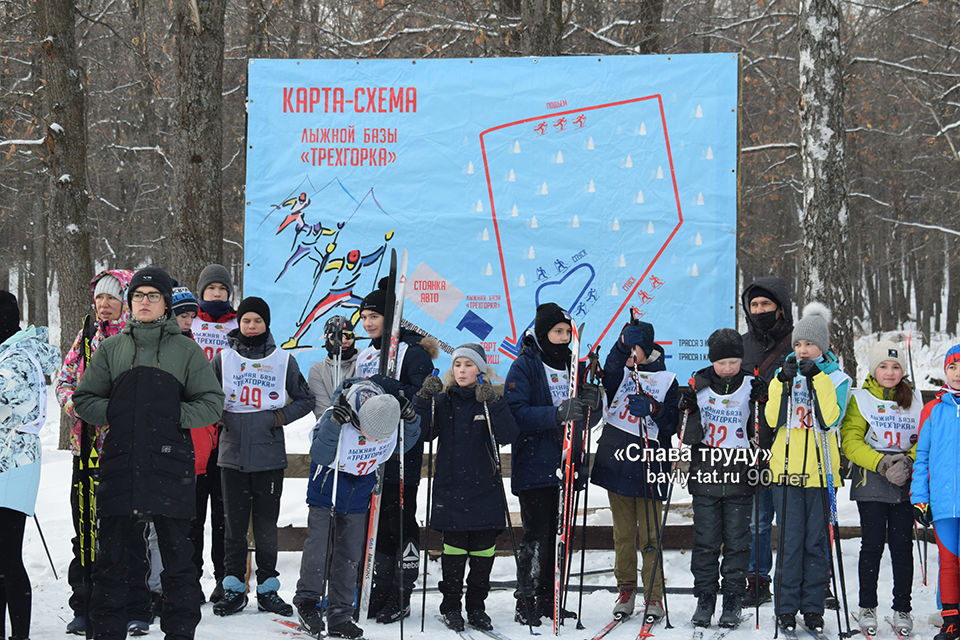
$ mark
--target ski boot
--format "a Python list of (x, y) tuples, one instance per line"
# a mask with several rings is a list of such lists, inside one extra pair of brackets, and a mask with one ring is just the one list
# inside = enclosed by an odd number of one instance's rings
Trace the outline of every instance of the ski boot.
[(127, 628), (127, 634), (131, 636), (143, 636), (148, 634), (150, 629), (149, 622), (137, 620), (128, 621)]
[(541, 625), (540, 612), (538, 608), (533, 600), (518, 599), (517, 600), (515, 614), (515, 621), (521, 625), (537, 627)]
[(467, 611), (467, 620), (470, 625), (478, 629), (489, 631), (493, 629), (492, 620), (486, 613), (484, 609), (473, 609)]
[(636, 586), (624, 585), (620, 587), (613, 611), (613, 616), (618, 619), (628, 617), (633, 614), (635, 608), (636, 592)]
[(747, 590), (742, 602), (743, 606), (748, 608), (763, 604), (771, 601), (772, 597), (770, 587), (770, 580), (764, 576), (757, 576), (750, 573), (747, 577)]
[(247, 603), (247, 597), (245, 591), (246, 585), (237, 578), (233, 576), (229, 576), (224, 579), (224, 595), (217, 603), (213, 605), (213, 614), (220, 616), (225, 616), (237, 613), (243, 609)]
[(459, 610), (450, 610), (441, 614), (442, 620), (445, 626), (454, 631), (459, 632), (464, 631), (465, 627), (465, 623), (461, 613)]
[(934, 640), (957, 640), (958, 636), (958, 623), (960, 623), (960, 613), (957, 608), (956, 604), (949, 605), (943, 604), (942, 616), (943, 618), (943, 623), (938, 634), (934, 636)]
[(795, 614), (785, 613), (787, 614), (781, 614), (777, 616), (777, 624), (779, 628), (788, 631), (794, 631), (796, 628), (796, 618)]
[(328, 632), (328, 637), (354, 639), (362, 638), (363, 634), (363, 630), (355, 624), (349, 619), (345, 621), (329, 627)]
[(299, 623), (303, 632), (315, 638), (320, 638), (325, 629), (322, 612), (323, 611), (318, 602), (314, 601), (307, 601), (296, 605)]
[(804, 624), (807, 629), (818, 633), (822, 632), (824, 627), (824, 622), (822, 614), (810, 612), (812, 613), (804, 613), (803, 616)]
[(910, 612), (894, 610), (893, 621), (894, 625), (899, 633), (904, 636), (907, 636), (911, 634), (913, 630), (913, 618)]
[(864, 634), (872, 636), (876, 634), (878, 628), (877, 609), (874, 607), (860, 607), (857, 620), (861, 630)]
[(741, 618), (741, 608), (742, 598), (739, 594), (729, 593), (724, 593), (722, 601), (722, 610), (721, 615), (718, 621), (718, 626), (725, 628), (734, 628), (739, 625)]
[(293, 615), (293, 607), (287, 603), (278, 595), (278, 591), (280, 584), (278, 578), (272, 577), (263, 583), (257, 586), (257, 602), (259, 611), (265, 611), (288, 617)]

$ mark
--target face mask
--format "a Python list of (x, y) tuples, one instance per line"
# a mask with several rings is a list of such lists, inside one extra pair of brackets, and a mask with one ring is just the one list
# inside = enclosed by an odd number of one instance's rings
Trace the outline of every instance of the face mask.
[(775, 326), (778, 320), (777, 311), (775, 310), (758, 314), (751, 314), (753, 322), (757, 327), (763, 331), (768, 331)]

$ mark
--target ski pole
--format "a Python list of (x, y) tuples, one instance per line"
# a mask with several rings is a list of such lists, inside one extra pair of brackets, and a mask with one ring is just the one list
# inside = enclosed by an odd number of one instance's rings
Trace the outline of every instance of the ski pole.
[(56, 581), (58, 580), (58, 576), (50, 553), (38, 519), (35, 513), (33, 517), (36, 524), (41, 541), (44, 548), (53, 573)]
[[(582, 615), (583, 590), (584, 582), (586, 525), (588, 505), (589, 481), (589, 474), (587, 470), (589, 466), (589, 454), (591, 430), (591, 420), (592, 408), (588, 410), (582, 453), (582, 467), (586, 476), (584, 491), (584, 509), (581, 527), (581, 556), (579, 586), (579, 592), (576, 629), (580, 630), (584, 629), (581, 619)], [(588, 367), (591, 383), (596, 385), (599, 375), (599, 362), (598, 355), (600, 347), (599, 343), (588, 352)]]
[[(665, 529), (672, 497), (674, 483), (669, 481), (662, 517), (663, 526), (658, 529), (660, 533)], [(654, 581), (659, 568), (658, 563), (662, 564), (662, 552), (663, 536), (658, 533), (658, 542), (651, 579), (651, 592), (653, 579)], [(679, 446), (683, 445), (683, 437), (685, 432), (690, 411), (684, 409), (679, 435)], [(665, 628), (672, 628), (669, 622), (669, 614), (666, 605), (666, 592), (665, 577), (661, 571), (661, 575), (664, 600)], [(645, 623), (649, 608), (649, 598), (645, 593), (645, 604), (643, 618)], [(670, 471), (671, 478), (678, 466), (678, 461), (671, 464)], [(695, 391), (695, 381), (692, 377), (688, 383), (691, 389)]]
[[(918, 524), (914, 522), (916, 544), (917, 544), (918, 559), (921, 567), (922, 581), (923, 586), (927, 586), (927, 540), (928, 526), (924, 525), (923, 548), (923, 554), (921, 558), (920, 553), (920, 539)], [(917, 383), (914, 372), (911, 343), (912, 331), (905, 333), (910, 371), (910, 378), (915, 390)]]
[(787, 395), (785, 399), (786, 413), (784, 422), (777, 427), (786, 429), (784, 440), (784, 458), (783, 473), (779, 480), (782, 489), (781, 506), (780, 513), (777, 518), (778, 531), (777, 554), (777, 563), (774, 576), (775, 580), (774, 594), (775, 626), (774, 639), (778, 638), (779, 630), (779, 617), (775, 614), (779, 609), (781, 598), (782, 575), (785, 534), (784, 518), (786, 511), (788, 482), (787, 478), (789, 466), (790, 438), (791, 433), (790, 420), (793, 411), (792, 392), (792, 380), (787, 386)]
[[(492, 450), (497, 471), (504, 505), (505, 515), (507, 526), (510, 534), (512, 553), (516, 566), (519, 567), (518, 554), (515, 533), (512, 526), (512, 521), (507, 500), (506, 491), (503, 481), (502, 465), (499, 451), (494, 434), (490, 417), (489, 408), (487, 402), (483, 402), (484, 411)], [(531, 635), (538, 635), (533, 630), (532, 621), (528, 620), (528, 625)], [(483, 379), (482, 374), (478, 374), (478, 383), (483, 385)]]
[[(849, 609), (846, 591), (845, 575), (842, 558), (842, 553), (833, 474), (832, 457), (829, 444), (829, 434), (825, 433), (820, 442), (823, 453), (823, 462), (832, 519), (832, 526), (836, 533), (832, 537), (836, 549), (837, 565), (847, 631), (840, 631), (840, 637), (853, 637), (856, 633), (851, 628), (849, 617)], [(825, 427), (825, 422), (820, 411), (815, 390), (811, 382), (809, 386), (811, 400), (816, 420)], [(838, 612), (838, 624), (839, 622), (839, 610)]]
[[(754, 401), (754, 450), (757, 455), (757, 480), (755, 484), (754, 499), (754, 562), (755, 566), (754, 573), (756, 590), (756, 597), (755, 629), (759, 630), (759, 609), (760, 605), (759, 584), (759, 536), (760, 520), (759, 511), (760, 473), (759, 454), (760, 448), (759, 444), (760, 418), (761, 403)], [(754, 377), (759, 379), (759, 368), (754, 366)]]
[[(834, 532), (832, 524), (829, 517), (826, 494), (826, 479), (824, 475), (824, 467), (822, 463), (821, 448), (821, 438), (818, 432), (818, 426), (811, 426), (810, 429), (814, 430), (815, 447), (817, 466), (818, 479), (821, 484), (820, 489), (820, 495), (823, 514), (824, 526), (829, 533), (829, 537), (827, 541), (827, 545), (830, 575), (834, 590), (837, 591), (837, 577), (834, 568), (834, 557), (832, 548), (835, 532), (838, 537), (840, 531)], [(839, 608), (836, 612), (838, 628), (842, 630), (842, 623)], [(811, 406), (810, 414), (812, 417), (813, 411)]]
[[(428, 464), (426, 518), (426, 530), (424, 550), (424, 563), (422, 587), (421, 628), (421, 633), (424, 632), (425, 616), (425, 609), (427, 585), (427, 573), (429, 557), (429, 543), (431, 514), (432, 482), (432, 474), (434, 463), (433, 433), (435, 421), (435, 396), (431, 394), (431, 401), (430, 422), (428, 436), (429, 443), (428, 448)], [(438, 376), (439, 370), (434, 368), (432, 374), (434, 376)]]

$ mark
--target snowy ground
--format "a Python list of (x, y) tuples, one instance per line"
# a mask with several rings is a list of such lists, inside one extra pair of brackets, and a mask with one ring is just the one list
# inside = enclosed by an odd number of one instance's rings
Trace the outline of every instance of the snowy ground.
[[(70, 481), (70, 453), (57, 450), (57, 404), (51, 387), (48, 391), (49, 418), (41, 435), (43, 443), (43, 472), (36, 510), (60, 578), (55, 580), (35, 526), (28, 522), (24, 546), (25, 561), (34, 589), (32, 638), (37, 639), (63, 637), (63, 629), (73, 615), (67, 606), (69, 587), (65, 578), (70, 557), (71, 524), (68, 497)], [(206, 603), (196, 637), (200, 640), (284, 637), (284, 628), (272, 621), (273, 615), (257, 613), (255, 603), (239, 614), (226, 618), (215, 617)], [(583, 621), (588, 631), (577, 631), (571, 625), (561, 630), (561, 636), (584, 639), (608, 622), (614, 597), (613, 551), (587, 552), (586, 570), (612, 569), (607, 573), (587, 577), (586, 584), (609, 586), (612, 590), (585, 594), (583, 600)], [(956, 340), (949, 336), (933, 336), (929, 345), (921, 346), (916, 338), (913, 345), (914, 365), (922, 388), (937, 388), (927, 380), (942, 375), (943, 354)], [(929, 545), (930, 586), (922, 586), (917, 564), (913, 595), (918, 637), (935, 634), (927, 619), (936, 612), (936, 545)], [(486, 604), (497, 630), (516, 639), (527, 635), (528, 629), (513, 622), (514, 599), (511, 590), (493, 590)], [(286, 480), (279, 525), (306, 525), (305, 479)], [(674, 595), (667, 598), (674, 629), (659, 628), (658, 637), (688, 637), (690, 632), (689, 619), (696, 604), (691, 596)], [(434, 618), (440, 598), (435, 589), (439, 574), (439, 563), (430, 562), (425, 637), (453, 636)], [(689, 555), (680, 550), (665, 553), (667, 582), (670, 587), (690, 587)], [(857, 607), (857, 540), (843, 540), (848, 599), (852, 611)], [(280, 553), (281, 595), (288, 601), (292, 599), (299, 568), (300, 553)], [(773, 629), (771, 604), (761, 608), (760, 631), (755, 630), (756, 619), (728, 636), (731, 640), (771, 636)], [(288, 450), (292, 453), (307, 453), (307, 435), (313, 423), (305, 418), (287, 428)], [(590, 493), (590, 507), (599, 509), (588, 517), (589, 524), (612, 524), (605, 493), (595, 488)], [(678, 524), (690, 523), (689, 495), (680, 487), (675, 490), (670, 522)], [(879, 587), (880, 615), (888, 615), (892, 581), (888, 559), (883, 560)], [(846, 487), (838, 495), (840, 525), (859, 525), (856, 507), (849, 501)], [(366, 620), (362, 625), (369, 639), (398, 638), (400, 625), (382, 626)], [(496, 582), (515, 578), (513, 559), (509, 556), (498, 558), (491, 578)], [(419, 637), (420, 594), (419, 590), (414, 601), (415, 616), (405, 622), (405, 635)], [(633, 620), (607, 636), (612, 640), (624, 640), (635, 636), (640, 624)], [(857, 340), (856, 353), (862, 364), (876, 334)], [(827, 634), (836, 637), (836, 617), (827, 611)], [(203, 578), (204, 593), (209, 594), (214, 585), (211, 575)], [(577, 592), (571, 594), (567, 608), (577, 609)], [(511, 495), (511, 512), (518, 514), (520, 506)], [(425, 499), (420, 500), (420, 521), (424, 521)], [(900, 342), (900, 334), (884, 334), (884, 338)], [(879, 637), (892, 638), (893, 634), (884, 626)], [(150, 635), (160, 636), (159, 624), (154, 624)], [(539, 632), (550, 636), (549, 627), (540, 627)], [(866, 374), (861, 363), (858, 381)], [(573, 567), (579, 567), (579, 557), (574, 558)]]

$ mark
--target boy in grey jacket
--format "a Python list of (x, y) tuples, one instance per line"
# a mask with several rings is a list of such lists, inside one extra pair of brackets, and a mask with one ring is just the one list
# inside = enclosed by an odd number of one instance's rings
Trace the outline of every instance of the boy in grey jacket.
[(220, 466), (226, 526), (224, 596), (212, 609), (216, 615), (224, 616), (239, 612), (246, 606), (246, 584), (242, 578), (246, 573), (246, 534), (252, 511), (254, 537), (256, 542), (257, 609), (287, 616), (293, 615), (292, 607), (278, 596), (279, 582), (276, 567), (278, 547), (277, 527), (284, 472), (287, 463), (283, 427), (307, 414), (314, 407), (314, 400), (293, 356), (277, 347), (269, 330), (270, 311), (266, 302), (256, 296), (243, 299), (238, 308), (239, 327), (228, 334), (228, 347), (214, 356), (212, 366), (226, 396), (218, 462)]

